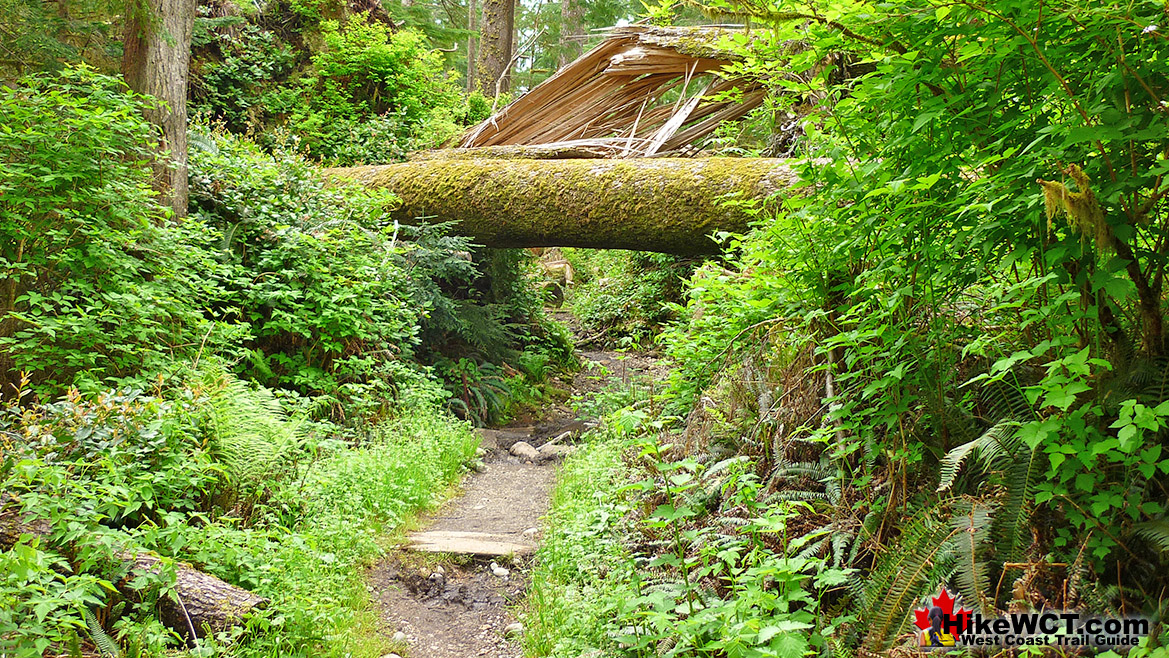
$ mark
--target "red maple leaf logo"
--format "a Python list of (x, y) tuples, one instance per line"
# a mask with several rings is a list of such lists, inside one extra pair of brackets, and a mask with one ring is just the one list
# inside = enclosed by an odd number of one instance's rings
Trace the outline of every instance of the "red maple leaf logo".
[(959, 632), (964, 631), (969, 623), (968, 615), (973, 611), (960, 606), (955, 612), (955, 604), (958, 600), (942, 585), (937, 596), (931, 597), (931, 603), (923, 608), (914, 609), (915, 624), (920, 630), (925, 630), (931, 627), (929, 620), (929, 611), (932, 606), (937, 606), (941, 608), (947, 619), (958, 619), (959, 627)]

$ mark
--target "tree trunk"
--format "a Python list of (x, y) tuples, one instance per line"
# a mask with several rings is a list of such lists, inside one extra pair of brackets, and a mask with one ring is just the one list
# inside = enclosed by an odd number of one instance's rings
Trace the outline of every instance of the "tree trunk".
[(477, 36), (479, 28), (479, 8), (477, 0), (468, 0), (468, 17), (467, 28), (470, 33), (467, 43), (467, 70), (466, 91), (470, 93), (478, 88), (476, 73), (477, 65), (478, 40)]
[(394, 192), (404, 201), (391, 217), (408, 224), (423, 216), (434, 222), (458, 221), (457, 231), (488, 247), (564, 246), (642, 250), (688, 255), (717, 253), (720, 247), (708, 236), (719, 231), (744, 232), (754, 216), (742, 201), (760, 202), (777, 193), (788, 192), (798, 181), (798, 176), (785, 159), (704, 158), (700, 159), (649, 158), (620, 160), (577, 159), (553, 160), (443, 159), (328, 170), (330, 174)]
[[(251, 611), (263, 609), (269, 600), (195, 569), (188, 563), (175, 562), (174, 566), (175, 576), (174, 592), (178, 601), (165, 596), (159, 600), (162, 623), (189, 640), (194, 636), (201, 637), (225, 630), (242, 622)], [(137, 555), (123, 553), (118, 555), (127, 562), (129, 572), (123, 583), (143, 574), (160, 572), (161, 558), (151, 553), (141, 553)], [(133, 598), (137, 593), (122, 585), (118, 586), (126, 598)]]
[(157, 102), (146, 113), (147, 119), (161, 130), (160, 154), (154, 163), (154, 184), (161, 202), (171, 207), (178, 216), (186, 216), (188, 193), (187, 166), (187, 96), (190, 49), (197, 0), (147, 0), (142, 3), (129, 0), (124, 40), (123, 75), (130, 88), (136, 92), (152, 96)]
[(476, 61), (476, 78), (480, 89), (485, 96), (492, 97), (509, 90), (510, 82), (509, 64), (513, 53), (513, 40), (515, 0), (482, 0), (483, 12), (482, 30)]
[(446, 148), (412, 152), (409, 156), (410, 161), (437, 160), (480, 160), (484, 159), (517, 160), (547, 160), (589, 158), (593, 159), (612, 158), (622, 153), (621, 147), (582, 141), (577, 143), (565, 142), (549, 144), (517, 145), (505, 145), (469, 148)]
[(581, 0), (562, 0), (561, 11), (559, 66), (562, 68), (578, 58), (583, 53), (583, 36), (582, 21), (584, 13), (584, 8)]
[[(168, 596), (162, 597), (159, 602), (162, 622), (186, 638), (205, 636), (208, 628), (215, 633), (241, 623), (250, 612), (262, 609), (269, 600), (195, 569), (188, 563), (175, 562), (174, 567), (176, 579), (173, 589), (178, 601)], [(23, 533), (47, 540), (53, 525), (48, 520), (24, 514), (17, 499), (9, 494), (0, 494), (0, 552), (11, 549)], [(116, 556), (124, 562), (127, 574), (118, 585), (120, 591), (126, 598), (137, 599), (138, 593), (125, 585), (134, 577), (159, 572), (161, 559), (153, 553), (136, 553), (121, 551)], [(65, 547), (65, 553), (71, 562), (75, 562), (71, 547)]]

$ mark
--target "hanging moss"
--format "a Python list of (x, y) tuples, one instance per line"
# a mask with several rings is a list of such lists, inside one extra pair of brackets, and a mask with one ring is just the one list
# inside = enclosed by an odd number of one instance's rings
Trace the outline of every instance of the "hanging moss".
[(750, 214), (742, 201), (759, 201), (791, 189), (799, 179), (786, 160), (719, 158), (689, 159), (657, 158), (622, 160), (569, 159), (563, 160), (434, 160), (330, 170), (331, 174), (391, 190), (404, 201), (392, 216), (407, 224), (423, 217), (440, 222), (455, 221), (480, 244), (495, 247), (564, 246), (645, 250), (687, 255), (717, 252), (717, 246), (708, 236), (718, 231), (742, 232), (748, 228)]

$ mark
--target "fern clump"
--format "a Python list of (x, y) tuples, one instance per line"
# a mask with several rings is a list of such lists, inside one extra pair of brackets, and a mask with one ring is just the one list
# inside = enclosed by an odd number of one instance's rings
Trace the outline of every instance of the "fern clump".
[(303, 443), (302, 423), (289, 418), (270, 390), (251, 386), (227, 372), (219, 364), (204, 366), (201, 391), (211, 454), (222, 467), (224, 501), (258, 498), (269, 483), (279, 481), (291, 472), (296, 457)]

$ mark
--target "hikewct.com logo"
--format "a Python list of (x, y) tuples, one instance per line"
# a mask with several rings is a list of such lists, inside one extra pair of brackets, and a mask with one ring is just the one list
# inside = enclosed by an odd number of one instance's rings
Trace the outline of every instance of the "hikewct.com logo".
[(955, 594), (941, 586), (937, 595), (929, 598), (924, 607), (914, 610), (914, 623), (919, 630), (918, 645), (928, 649), (960, 646), (973, 647), (1016, 647), (1025, 646), (1061, 648), (1084, 647), (1123, 649), (1137, 645), (1140, 639), (1149, 634), (1151, 625), (1147, 619), (1135, 617), (1127, 618), (1094, 616), (1076, 612), (1049, 611), (1011, 614), (1001, 617), (985, 617), (961, 606)]

